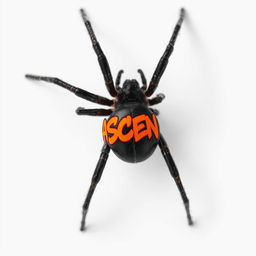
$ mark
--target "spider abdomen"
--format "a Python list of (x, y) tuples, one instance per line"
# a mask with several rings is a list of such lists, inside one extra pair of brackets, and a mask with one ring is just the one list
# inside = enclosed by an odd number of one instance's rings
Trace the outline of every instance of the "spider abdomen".
[(104, 119), (103, 124), (103, 138), (108, 144), (115, 154), (121, 159), (127, 162), (135, 163), (136, 162), (140, 162), (147, 159), (154, 151), (158, 143), (160, 134), (159, 129), (159, 125), (155, 115), (144, 105), (135, 103), (130, 103), (121, 106), (112, 113), (108, 119)]

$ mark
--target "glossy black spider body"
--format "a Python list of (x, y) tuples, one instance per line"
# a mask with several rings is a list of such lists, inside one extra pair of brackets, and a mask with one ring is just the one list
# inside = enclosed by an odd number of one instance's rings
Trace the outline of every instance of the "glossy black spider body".
[(108, 90), (113, 99), (109, 99), (89, 92), (69, 84), (57, 78), (33, 75), (26, 74), (26, 78), (37, 80), (41, 80), (56, 84), (89, 101), (111, 107), (108, 109), (86, 109), (79, 107), (76, 111), (78, 115), (105, 116), (109, 117), (103, 121), (102, 132), (104, 142), (99, 161), (94, 172), (89, 190), (83, 206), (83, 214), (81, 224), (81, 230), (85, 230), (85, 221), (91, 199), (95, 189), (100, 179), (111, 149), (118, 157), (125, 161), (134, 163), (142, 161), (151, 156), (158, 144), (172, 176), (179, 190), (185, 206), (189, 226), (193, 224), (189, 208), (189, 202), (182, 184), (178, 171), (165, 140), (160, 132), (158, 122), (156, 117), (159, 113), (156, 109), (152, 109), (151, 106), (160, 103), (164, 98), (164, 94), (159, 94), (152, 98), (148, 98), (153, 94), (168, 63), (168, 60), (173, 50), (177, 36), (184, 18), (185, 11), (181, 8), (180, 16), (168, 45), (157, 66), (148, 87), (143, 71), (139, 69), (142, 82), (142, 86), (135, 80), (125, 80), (121, 88), (120, 81), (123, 70), (119, 71), (114, 85), (108, 62), (96, 38), (90, 22), (87, 18), (85, 11), (80, 9), (82, 17), (91, 39), (93, 47), (98, 58), (99, 64)]

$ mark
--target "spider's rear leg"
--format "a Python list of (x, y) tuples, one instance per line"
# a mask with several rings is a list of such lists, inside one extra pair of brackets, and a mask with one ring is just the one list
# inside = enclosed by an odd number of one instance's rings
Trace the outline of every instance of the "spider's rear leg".
[(91, 183), (87, 196), (83, 205), (82, 218), (80, 230), (82, 231), (86, 229), (85, 228), (86, 217), (91, 199), (95, 189), (102, 175), (105, 165), (107, 161), (110, 149), (110, 147), (106, 144), (104, 144), (101, 154), (96, 167), (92, 178)]
[(172, 157), (167, 144), (162, 135), (160, 135), (159, 146), (166, 162), (170, 172), (178, 188), (182, 198), (185, 208), (187, 216), (188, 223), (189, 225), (193, 225), (192, 217), (191, 217), (189, 205), (189, 200), (186, 194), (180, 178), (178, 170)]

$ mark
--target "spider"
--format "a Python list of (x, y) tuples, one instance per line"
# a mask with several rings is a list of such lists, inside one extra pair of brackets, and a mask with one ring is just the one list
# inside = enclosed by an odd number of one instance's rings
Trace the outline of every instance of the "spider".
[(121, 88), (120, 83), (123, 70), (119, 71), (114, 85), (112, 76), (108, 62), (94, 33), (93, 29), (83, 8), (80, 11), (81, 15), (88, 32), (102, 72), (106, 87), (113, 99), (109, 99), (89, 92), (69, 84), (55, 77), (50, 77), (27, 74), (24, 76), (29, 79), (40, 80), (55, 84), (72, 92), (79, 97), (98, 104), (112, 107), (108, 109), (99, 108), (93, 109), (77, 108), (76, 112), (78, 115), (101, 116), (109, 116), (103, 122), (102, 133), (104, 142), (98, 162), (92, 177), (91, 184), (82, 208), (82, 218), (80, 230), (85, 230), (86, 217), (91, 199), (97, 185), (100, 180), (111, 149), (118, 157), (124, 161), (134, 163), (144, 161), (152, 155), (158, 145), (165, 160), (171, 175), (172, 175), (180, 193), (184, 204), (189, 225), (193, 225), (189, 207), (189, 201), (181, 181), (179, 173), (163, 135), (160, 133), (159, 126), (156, 116), (160, 113), (157, 110), (150, 107), (161, 102), (165, 98), (164, 94), (158, 94), (152, 98), (148, 98), (154, 93), (165, 70), (170, 56), (173, 51), (175, 42), (185, 16), (185, 10), (181, 7), (179, 18), (169, 42), (162, 56), (159, 61), (148, 87), (145, 76), (142, 70), (138, 68), (138, 72), (141, 76), (142, 86), (134, 79), (124, 81)]

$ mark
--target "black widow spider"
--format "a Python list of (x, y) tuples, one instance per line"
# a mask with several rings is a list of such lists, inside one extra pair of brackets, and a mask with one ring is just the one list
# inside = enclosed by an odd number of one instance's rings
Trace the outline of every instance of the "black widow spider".
[(110, 94), (115, 99), (109, 99), (89, 92), (71, 85), (55, 77), (49, 77), (27, 74), (26, 78), (37, 80), (41, 80), (56, 84), (72, 92), (76, 95), (89, 101), (103, 105), (110, 106), (110, 109), (85, 109), (80, 107), (75, 111), (79, 115), (102, 116), (109, 116), (108, 119), (104, 119), (102, 132), (103, 134), (104, 143), (100, 157), (93, 175), (88, 193), (83, 206), (81, 226), (81, 230), (85, 230), (85, 221), (91, 199), (97, 184), (101, 178), (110, 150), (110, 149), (120, 158), (125, 161), (134, 163), (142, 161), (148, 158), (154, 151), (158, 144), (172, 176), (178, 188), (184, 203), (189, 226), (193, 224), (189, 208), (189, 202), (182, 184), (178, 171), (165, 140), (159, 130), (159, 126), (156, 117), (159, 113), (157, 110), (149, 107), (156, 104), (161, 103), (164, 98), (164, 94), (159, 94), (152, 98), (148, 99), (155, 91), (168, 63), (168, 60), (174, 48), (174, 45), (185, 15), (185, 11), (182, 7), (180, 11), (180, 16), (170, 40), (155, 70), (148, 87), (143, 71), (139, 70), (143, 86), (139, 87), (139, 83), (135, 80), (125, 80), (122, 87), (120, 87), (120, 81), (123, 70), (119, 71), (114, 85), (109, 65), (107, 60), (102, 50), (84, 10), (80, 10), (84, 23), (87, 29), (102, 72), (104, 77), (106, 87)]

